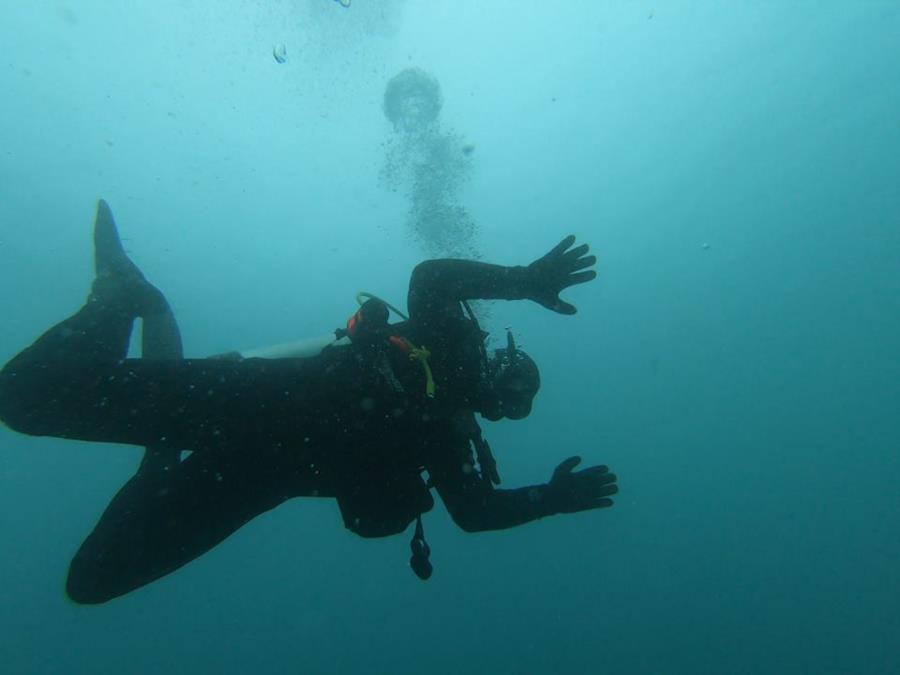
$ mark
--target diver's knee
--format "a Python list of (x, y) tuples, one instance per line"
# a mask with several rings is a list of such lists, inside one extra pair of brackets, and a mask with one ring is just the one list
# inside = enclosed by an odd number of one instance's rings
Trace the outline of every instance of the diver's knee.
[(21, 382), (17, 372), (13, 370), (7, 365), (0, 373), (0, 420), (11, 429), (24, 433), (28, 433), (28, 406), (24, 403), (21, 390)]
[(66, 582), (66, 594), (74, 603), (87, 605), (102, 604), (116, 597), (121, 593), (112, 592), (103, 582), (102, 567), (93, 563), (85, 556), (79, 554), (71, 561)]
[(457, 510), (451, 512), (451, 516), (455, 524), (462, 530), (467, 533), (483, 532), (487, 529), (482, 519), (478, 513), (474, 511), (455, 509)]
[(84, 605), (92, 605), (101, 604), (110, 600), (113, 596), (107, 596), (102, 594), (98, 594), (92, 590), (80, 584), (70, 575), (66, 584), (66, 595), (73, 603)]

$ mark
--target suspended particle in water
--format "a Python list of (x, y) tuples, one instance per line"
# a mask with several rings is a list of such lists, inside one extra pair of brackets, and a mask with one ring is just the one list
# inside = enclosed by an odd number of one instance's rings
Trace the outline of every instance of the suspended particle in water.
[(348, 9), (351, 5), (351, 0), (334, 0), (337, 2), (343, 7)]
[(287, 56), (286, 46), (283, 44), (277, 44), (273, 49), (273, 56), (277, 63), (282, 64), (286, 62)]

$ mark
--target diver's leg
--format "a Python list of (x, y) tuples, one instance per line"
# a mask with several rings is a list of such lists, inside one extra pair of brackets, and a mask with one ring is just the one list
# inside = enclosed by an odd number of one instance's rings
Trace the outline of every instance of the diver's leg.
[(129, 343), (134, 315), (119, 306), (98, 302), (89, 297), (88, 302), (75, 314), (48, 330), (31, 345), (8, 362), (0, 372), (0, 418), (10, 427), (20, 432), (35, 435), (59, 435), (58, 431), (76, 427), (66, 417), (71, 415), (73, 423), (81, 413), (57, 402), (87, 396), (85, 380), (95, 374), (94, 365), (113, 364), (125, 358)]
[[(120, 306), (142, 318), (141, 358), (158, 360), (183, 358), (183, 345), (179, 327), (172, 311), (163, 294), (148, 282), (137, 266), (128, 257), (122, 246), (111, 210), (104, 200), (99, 200), (94, 235), (96, 276), (94, 296), (96, 302)], [(139, 471), (144, 472), (167, 472), (178, 464), (180, 453), (177, 449), (147, 446)]]
[(58, 367), (65, 364), (111, 364), (126, 358), (134, 319), (143, 316), (146, 327), (151, 326), (151, 336), (163, 333), (161, 326), (169, 330), (168, 346), (177, 345), (180, 351), (180, 338), (175, 324), (175, 335), (171, 335), (174, 318), (163, 294), (146, 281), (135, 265), (130, 261), (122, 248), (109, 207), (101, 200), (98, 205), (94, 231), (96, 277), (86, 303), (78, 312), (47, 331), (30, 346), (10, 361), (0, 372), (0, 417), (12, 427), (34, 434), (41, 434), (40, 410), (35, 410), (34, 401), (53, 396), (55, 391), (79, 388), (81, 383), (70, 381), (67, 375), (72, 369)]
[[(183, 358), (183, 351), (180, 331), (173, 313), (169, 309), (162, 313), (145, 316), (142, 321), (142, 359), (161, 359), (178, 360)], [(180, 450), (156, 445), (146, 446), (139, 472), (168, 472), (180, 462)]]
[[(142, 359), (159, 360), (183, 360), (183, 345), (179, 326), (172, 311), (166, 301), (162, 311), (146, 314), (142, 320), (142, 332), (141, 353)], [(153, 445), (147, 446), (139, 470), (141, 472), (156, 472), (164, 475), (180, 462), (180, 450)]]
[[(10, 362), (18, 365), (37, 364), (47, 367), (60, 360), (75, 360), (107, 363), (117, 361), (126, 357), (134, 318), (144, 317), (152, 329), (158, 324), (170, 324), (171, 310), (163, 294), (145, 280), (140, 271), (127, 256), (122, 247), (111, 212), (105, 201), (99, 200), (94, 229), (95, 279), (86, 303), (76, 314), (61, 322), (43, 334), (39, 339)], [(180, 339), (175, 326), (175, 336), (169, 338), (168, 343), (176, 344), (180, 356)]]
[(80, 604), (98, 604), (132, 591), (176, 570), (214, 547), (250, 520), (291, 497), (315, 493), (317, 485), (308, 479), (297, 477), (296, 470), (278, 461), (267, 461), (265, 457), (255, 457), (251, 462), (224, 460), (201, 451), (193, 453), (172, 472), (169, 481), (159, 480), (156, 474), (138, 473), (119, 491), (71, 562), (66, 586), (69, 597)]

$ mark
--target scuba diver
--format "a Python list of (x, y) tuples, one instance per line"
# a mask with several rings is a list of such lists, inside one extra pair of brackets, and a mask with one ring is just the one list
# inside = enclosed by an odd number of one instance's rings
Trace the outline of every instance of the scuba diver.
[[(576, 308), (558, 297), (562, 290), (595, 279), (595, 257), (571, 235), (531, 265), (507, 267), (457, 259), (428, 260), (413, 269), (408, 292), (409, 318), (390, 324), (387, 304), (370, 296), (328, 345), (311, 355), (269, 354), (270, 359), (237, 352), (209, 358), (183, 358), (180, 331), (167, 301), (124, 253), (109, 206), (100, 200), (94, 228), (95, 279), (84, 307), (52, 328), (0, 370), (0, 418), (13, 430), (30, 435), (144, 446), (145, 454), (137, 472), (117, 493), (70, 563), (66, 589), (72, 601), (90, 604), (106, 602), (169, 574), (217, 545), (250, 520), (295, 496), (335, 498), (347, 529), (365, 538), (400, 534), (415, 521), (410, 566), (422, 580), (433, 573), (420, 516), (434, 507), (431, 491), (436, 490), (457, 525), (468, 532), (509, 528), (547, 516), (611, 506), (617, 479), (604, 465), (576, 471), (579, 456), (560, 462), (547, 483), (503, 490), (494, 458), (475, 417), (520, 420), (529, 414), (541, 381), (536, 363), (507, 336), (507, 346), (488, 354), (483, 333), (466, 301), (476, 299), (531, 300), (559, 314), (575, 314)], [(127, 358), (134, 319), (142, 318), (142, 358)]]

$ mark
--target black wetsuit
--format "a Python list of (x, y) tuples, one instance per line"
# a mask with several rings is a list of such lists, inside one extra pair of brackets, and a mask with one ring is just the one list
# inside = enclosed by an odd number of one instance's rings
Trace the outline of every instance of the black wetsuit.
[(67, 590), (79, 602), (103, 602), (163, 576), (212, 548), (249, 520), (294, 496), (336, 497), (347, 528), (367, 538), (401, 533), (420, 514), (434, 507), (429, 488), (436, 488), (456, 523), (466, 531), (508, 528), (556, 512), (545, 496), (545, 484), (510, 490), (495, 489), (472, 455), (482, 367), (480, 330), (462, 313), (461, 300), (483, 298), (522, 299), (522, 269), (455, 260), (434, 260), (417, 266), (409, 287), (409, 321), (391, 326), (391, 334), (428, 349), (436, 388), (433, 398), (426, 395), (424, 368), (384, 336), (343, 348), (331, 348), (315, 358), (222, 360), (216, 359), (153, 360), (125, 358), (134, 314), (110, 303), (89, 302), (78, 313), (54, 327), (6, 365), (0, 376), (0, 418), (14, 430), (34, 435), (148, 446), (174, 453), (192, 451), (180, 464), (143, 468), (120, 490), (71, 563)]

